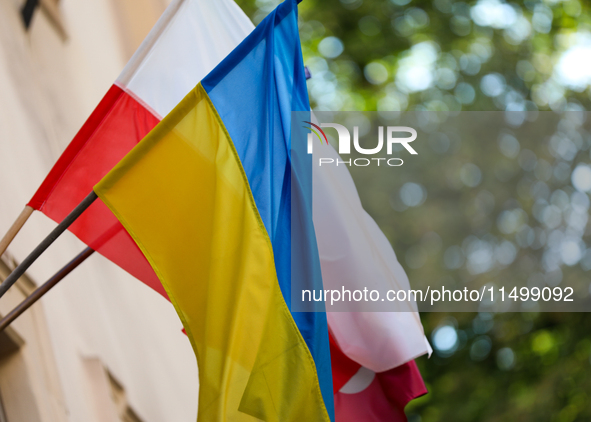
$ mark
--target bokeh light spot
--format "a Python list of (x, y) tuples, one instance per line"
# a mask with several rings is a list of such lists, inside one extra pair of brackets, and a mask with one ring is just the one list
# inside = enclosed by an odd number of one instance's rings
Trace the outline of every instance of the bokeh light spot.
[(588, 165), (579, 164), (575, 169), (572, 174), (571, 179), (573, 185), (578, 191), (583, 192), (587, 192), (591, 191), (591, 169)]
[(335, 58), (339, 56), (344, 50), (344, 46), (342, 42), (339, 38), (332, 36), (323, 39), (318, 45), (318, 50), (324, 57), (331, 58)]
[(364, 71), (364, 75), (369, 82), (375, 85), (383, 84), (388, 78), (388, 72), (385, 66), (378, 62), (372, 62), (365, 66)]
[(432, 335), (432, 339), (433, 345), (438, 353), (444, 356), (449, 356), (454, 353), (457, 349), (458, 345), (458, 335), (456, 330), (453, 326), (449, 325), (444, 325), (435, 329)]
[(408, 182), (401, 187), (400, 192), (400, 197), (402, 201), (406, 206), (411, 207), (415, 207), (422, 204), (426, 198), (426, 192), (424, 188), (420, 185), (412, 182)]

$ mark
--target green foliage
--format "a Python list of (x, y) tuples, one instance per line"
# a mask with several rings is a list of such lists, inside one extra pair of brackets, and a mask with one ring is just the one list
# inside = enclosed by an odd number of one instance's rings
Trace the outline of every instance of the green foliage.
[[(529, 0), (524, 2), (429, 0), (304, 0), (300, 5), (300, 29), (305, 63), (314, 75), (307, 85), (314, 110), (430, 110), (434, 111), (517, 110), (586, 110), (590, 106), (591, 60), (591, 3), (578, 0)], [(376, 178), (352, 169), (364, 206), (388, 236), (413, 285), (423, 282), (461, 285), (469, 281), (538, 283), (588, 286), (591, 261), (588, 191), (577, 189), (571, 180), (574, 169), (590, 162), (591, 137), (588, 128), (567, 122), (553, 131), (523, 140), (516, 130), (510, 134), (520, 141), (498, 138), (484, 144), (477, 139), (461, 143), (431, 139), (420, 147), (429, 152), (389, 178)], [(564, 421), (591, 421), (591, 315), (587, 313), (445, 313), (424, 313), (421, 318), (430, 341), (445, 326), (456, 338), (453, 347), (437, 350), (432, 357), (417, 360), (430, 393), (407, 406), (409, 422), (464, 421)], [(500, 263), (498, 259), (480, 272), (469, 265), (475, 249), (494, 255), (501, 245), (515, 252), (513, 258)], [(239, 0), (240, 5), (257, 24), (278, 2), (271, 0)], [(400, 193), (408, 182), (424, 188), (425, 198), (419, 207), (406, 206)], [(578, 245), (578, 259), (562, 262), (560, 256), (566, 238)], [(564, 135), (576, 145), (570, 153), (556, 148), (551, 136)], [(576, 126), (578, 136), (569, 131)]]
[[(591, 318), (586, 314), (579, 313), (557, 314), (499, 314), (494, 317), (494, 323), (483, 327), (479, 322), (479, 317), (472, 314), (456, 314), (457, 321), (452, 317), (436, 313), (423, 314), (423, 321), (426, 327), (435, 327), (441, 324), (456, 324), (460, 338), (458, 349), (450, 356), (444, 357), (437, 353), (429, 360), (422, 359), (417, 360), (423, 375), (429, 384), (429, 394), (411, 403), (407, 408), (410, 421), (504, 421), (510, 420), (529, 421), (591, 421), (591, 380), (589, 376), (591, 361)], [(492, 345), (490, 352), (484, 357), (475, 353), (475, 346), (481, 338), (489, 339)]]

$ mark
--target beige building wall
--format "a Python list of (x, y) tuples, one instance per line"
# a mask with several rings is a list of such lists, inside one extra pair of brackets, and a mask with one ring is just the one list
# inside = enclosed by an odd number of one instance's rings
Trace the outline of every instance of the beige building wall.
[[(182, 326), (171, 305), (144, 285), (95, 253), (0, 336), (0, 422), (68, 421), (73, 422), (140, 421), (195, 421), (198, 387), (196, 362), (188, 340), (181, 332)], [(0, 236), (8, 229), (64, 149), (115, 79), (128, 59), (164, 9), (166, 0), (41, 0), (29, 30), (25, 30), (20, 13), (24, 0), (2, 0), (0, 4)], [(0, 301), (0, 314), (4, 315), (36, 287), (41, 284), (84, 248), (83, 244), (67, 232), (30, 269), (27, 274)], [(0, 261), (0, 280), (22, 260), (56, 224), (36, 211)]]

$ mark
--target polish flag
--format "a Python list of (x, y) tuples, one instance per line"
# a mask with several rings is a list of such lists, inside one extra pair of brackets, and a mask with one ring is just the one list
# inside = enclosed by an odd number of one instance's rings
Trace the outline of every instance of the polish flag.
[[(56, 163), (28, 205), (60, 223), (107, 173), (224, 58), (255, 28), (248, 18), (233, 0), (174, 0), (169, 6), (122, 72)], [(166, 293), (150, 265), (128, 233), (101, 200), (97, 199), (68, 229), (86, 244), (166, 297)]]
[[(404, 411), (406, 404), (413, 399), (427, 393), (425, 386), (414, 359), (422, 355), (431, 354), (432, 350), (426, 338), (415, 304), (393, 302), (389, 304), (389, 312), (371, 312), (367, 303), (349, 302), (346, 310), (326, 313), (329, 326), (336, 422), (383, 422), (387, 421), (402, 422), (407, 420)], [(373, 290), (410, 290), (410, 283), (389, 242), (370, 215), (363, 209), (355, 184), (346, 166), (319, 166), (313, 165), (313, 217), (321, 264), (324, 289)], [(330, 144), (315, 143), (313, 149), (314, 163), (318, 163), (320, 158), (342, 159)]]

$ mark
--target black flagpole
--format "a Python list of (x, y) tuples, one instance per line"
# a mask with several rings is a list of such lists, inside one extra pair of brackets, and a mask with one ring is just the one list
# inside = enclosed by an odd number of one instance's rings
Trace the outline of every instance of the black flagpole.
[(13, 271), (4, 281), (0, 286), (0, 297), (2, 297), (6, 292), (25, 272), (42, 253), (69, 227), (98, 197), (93, 190), (66, 218), (29, 254)]
[(27, 0), (25, 4), (23, 6), (21, 10), (21, 13), (26, 30), (27, 29), (29, 28), (35, 9), (37, 8), (39, 4), (39, 0)]
[(88, 247), (79, 254), (42, 285), (38, 288), (6, 316), (0, 320), (0, 332), (1, 332), (43, 296), (60, 281), (64, 278), (96, 251)]

